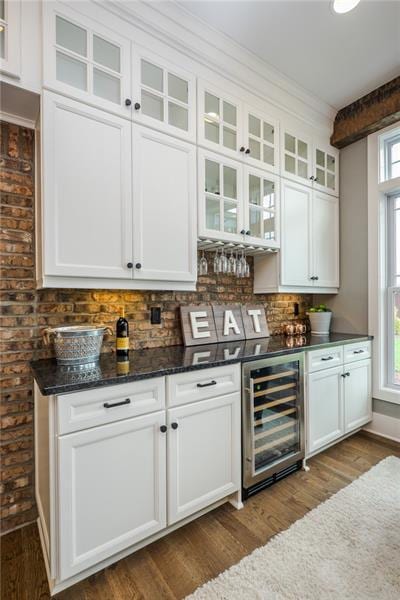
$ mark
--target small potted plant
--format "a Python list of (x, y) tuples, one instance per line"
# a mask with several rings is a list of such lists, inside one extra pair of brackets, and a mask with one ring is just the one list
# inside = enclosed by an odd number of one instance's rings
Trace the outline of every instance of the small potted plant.
[(329, 334), (332, 312), (325, 304), (320, 304), (310, 308), (306, 313), (310, 321), (311, 325), (311, 333), (317, 335), (325, 335)]

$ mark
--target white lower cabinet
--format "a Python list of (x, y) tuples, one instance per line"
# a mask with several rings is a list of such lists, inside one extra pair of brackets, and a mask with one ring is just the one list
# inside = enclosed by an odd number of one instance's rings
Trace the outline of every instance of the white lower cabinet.
[(345, 365), (345, 379), (344, 392), (345, 400), (344, 423), (345, 433), (349, 432), (359, 427), (372, 419), (371, 388), (371, 360), (367, 359)]
[[(36, 446), (42, 450), (36, 454), (36, 494), (39, 516), (39, 526), (52, 594), (60, 591), (129, 553), (167, 533), (174, 524), (211, 507), (218, 501), (230, 500), (240, 509), (241, 469), (241, 420), (240, 364), (170, 375), (167, 386), (165, 377), (151, 378), (140, 381), (44, 398), (35, 386), (35, 426)], [(180, 395), (176, 392), (184, 389), (192, 393)], [(209, 380), (216, 382), (210, 393)], [(197, 398), (193, 393), (194, 388), (200, 392)]]
[(59, 525), (59, 559), (60, 579), (64, 580), (166, 527), (166, 435), (159, 430), (165, 422), (165, 411), (155, 413), (89, 429), (60, 437), (58, 445)]
[[(352, 362), (343, 364), (343, 359), (353, 347), (362, 348), (364, 356), (370, 354), (370, 342), (363, 342), (359, 344), (352, 344), (308, 352), (307, 361), (308, 371), (306, 388), (307, 408), (307, 455), (312, 455), (345, 435), (369, 422), (372, 418), (371, 371), (371, 359), (359, 359)], [(321, 368), (321, 361), (337, 361), (337, 357), (341, 357), (342, 365), (330, 368)]]
[(200, 510), (240, 488), (240, 391), (228, 395), (174, 408), (168, 410), (169, 433), (168, 438), (168, 523), (171, 524)]
[(307, 434), (308, 442), (308, 452), (312, 453), (327, 444), (342, 436), (344, 432), (343, 419), (344, 410), (343, 403), (343, 366), (327, 369), (308, 374), (308, 418), (307, 422), (308, 430)]

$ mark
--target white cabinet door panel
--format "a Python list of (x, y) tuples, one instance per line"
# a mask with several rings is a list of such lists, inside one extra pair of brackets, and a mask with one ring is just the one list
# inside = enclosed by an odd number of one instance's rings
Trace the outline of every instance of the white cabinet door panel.
[(166, 524), (166, 434), (160, 432), (160, 426), (165, 424), (165, 410), (151, 415), (138, 417), (60, 437), (58, 442), (59, 502), (59, 560), (60, 568), (59, 579), (66, 579), (164, 528)]
[(350, 373), (345, 378), (345, 431), (346, 433), (363, 425), (372, 419), (371, 377), (371, 360), (369, 359), (345, 365), (344, 369), (345, 373)]
[(133, 125), (133, 144), (134, 250), (134, 278), (143, 280), (182, 281), (194, 282), (196, 278), (196, 149), (193, 145), (148, 128)]
[(239, 489), (240, 484), (240, 392), (235, 393), (168, 410), (168, 523), (172, 524), (188, 516)]
[(43, 170), (42, 203), (44, 247), (44, 275), (62, 275), (73, 277), (132, 278), (132, 271), (127, 268), (127, 262), (131, 261), (132, 220), (131, 211), (131, 125), (129, 121), (55, 94), (44, 91), (42, 109), (42, 160)]
[(312, 275), (319, 278), (314, 283), (314, 287), (330, 287), (337, 288), (339, 285), (339, 206), (338, 199), (325, 193), (313, 191), (312, 216), (312, 230), (313, 262)]
[(307, 445), (308, 455), (343, 435), (344, 431), (343, 424), (343, 367), (341, 366), (309, 374), (307, 381)]
[(282, 179), (281, 190), (281, 285), (294, 286), (312, 286), (310, 279), (310, 264), (312, 248), (310, 243), (311, 233), (310, 229), (312, 190), (304, 186)]

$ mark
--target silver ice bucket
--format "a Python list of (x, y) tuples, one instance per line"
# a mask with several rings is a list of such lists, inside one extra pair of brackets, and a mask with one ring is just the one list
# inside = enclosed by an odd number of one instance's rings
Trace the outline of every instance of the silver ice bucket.
[(58, 363), (71, 365), (94, 362), (99, 359), (104, 334), (109, 332), (112, 336), (112, 331), (109, 327), (84, 325), (82, 326), (75, 326), (52, 328), (46, 329), (43, 334), (45, 343), (49, 345), (53, 339), (56, 358)]

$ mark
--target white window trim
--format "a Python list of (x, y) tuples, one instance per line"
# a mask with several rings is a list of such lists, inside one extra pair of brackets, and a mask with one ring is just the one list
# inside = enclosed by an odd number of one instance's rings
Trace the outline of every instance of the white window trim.
[(391, 131), (399, 127), (400, 121), (384, 130), (373, 134), (368, 137), (368, 310), (369, 334), (374, 336), (372, 369), (373, 375), (373, 397), (379, 399), (393, 403), (400, 404), (400, 392), (387, 385), (387, 361), (388, 357), (387, 340), (387, 300), (386, 296), (387, 276), (387, 243), (386, 234), (387, 212), (387, 196), (395, 193), (400, 192), (400, 177), (388, 180), (382, 182), (382, 171), (381, 140), (391, 137)]

